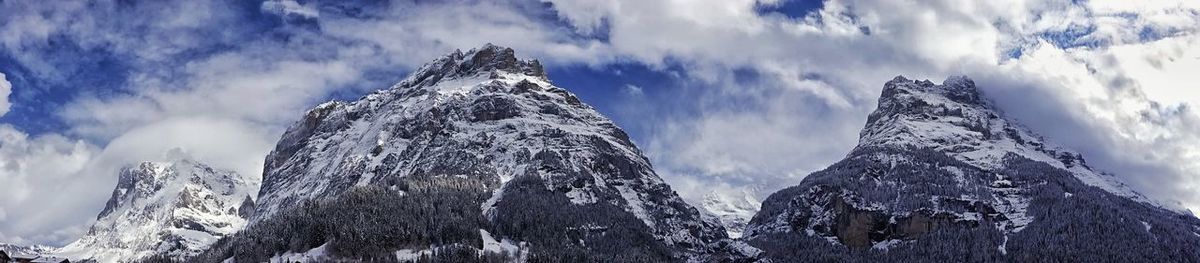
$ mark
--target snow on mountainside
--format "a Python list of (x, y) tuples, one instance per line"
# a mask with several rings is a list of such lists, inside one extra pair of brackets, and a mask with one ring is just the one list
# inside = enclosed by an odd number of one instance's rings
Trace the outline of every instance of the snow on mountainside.
[(1117, 195), (1184, 213), (1189, 213), (1176, 202), (1168, 203), (1153, 200), (1135, 191), (1111, 175), (1094, 171), (1084, 160), (1080, 154), (1045, 140), (1028, 129), (1008, 119), (987, 100), (982, 98), (971, 80), (960, 76), (948, 78), (942, 85), (936, 85), (929, 81), (910, 81), (899, 76), (887, 84), (877, 110), (869, 116), (867, 127), (860, 134), (860, 147), (877, 146), (881, 147), (902, 146), (929, 147), (964, 162), (986, 169), (994, 169), (1000, 166), (1007, 155), (1014, 154), (1070, 171), (1073, 175), (1086, 184), (1100, 188)]
[(41, 255), (48, 254), (54, 251), (55, 248), (41, 245), (24, 246), (4, 243), (0, 243), (0, 250), (6, 253), (11, 256), (16, 255)]
[(488, 197), (479, 204), (480, 213), (497, 227), (489, 230), (496, 240), (544, 235), (582, 235), (583, 239), (533, 241), (533, 246), (564, 246), (556, 250), (571, 251), (577, 246), (592, 252), (612, 249), (610, 256), (630, 252), (615, 248), (632, 245), (631, 241), (616, 241), (616, 233), (647, 235), (656, 243), (630, 247), (654, 252), (662, 245), (671, 257), (691, 257), (727, 236), (718, 224), (701, 220), (698, 210), (686, 203), (654, 173), (648, 161), (620, 128), (566, 90), (552, 85), (538, 62), (517, 60), (512, 49), (490, 45), (464, 53), (457, 51), (423, 66), (402, 82), (351, 102), (329, 102), (316, 107), (286, 132), (274, 151), (267, 157), (263, 185), (254, 222), (263, 222), (304, 202), (337, 197), (356, 187), (379, 186), (405, 193), (410, 181), (450, 178), (481, 184)]
[[(7, 256), (9, 260), (18, 258), (23, 259), (33, 259), (33, 262), (61, 262), (69, 260), (69, 259), (52, 255), (55, 249), (55, 248), (47, 246), (39, 245), (24, 246), (2, 243), (0, 243), (0, 251), (3, 256), (0, 257)], [(25, 262), (21, 260), (13, 260), (13, 262)], [(2, 261), (6, 263), (9, 261)]]
[(246, 178), (232, 171), (219, 170), (183, 157), (163, 162), (145, 162), (122, 169), (119, 175), (118, 183), (104, 209), (99, 214), (96, 221), (86, 234), (78, 240), (60, 249), (54, 253), (73, 259), (94, 259), (100, 262), (125, 262), (153, 255), (164, 255), (179, 260), (198, 253), (222, 237), (239, 231), (245, 224), (253, 206), (251, 198), (258, 188), (259, 182), (252, 178)]
[(1094, 171), (1079, 154), (1053, 144), (1006, 117), (981, 95), (972, 81), (963, 77), (950, 77), (942, 85), (898, 77), (885, 84), (877, 110), (869, 115), (858, 145), (844, 159), (803, 179), (800, 184), (770, 195), (748, 225), (743, 239), (765, 252), (765, 258), (778, 260), (801, 257), (808, 261), (925, 261), (950, 258), (972, 262), (1015, 261), (1150, 261), (1174, 259), (1200, 260), (1199, 241), (1200, 219), (1140, 195), (1112, 177)]
[[(553, 115), (521, 116), (520, 100), (514, 100), (521, 91), (531, 92), (544, 100), (578, 101), (574, 96), (548, 84), (537, 61), (525, 62), (495, 57), (505, 50), (490, 46), (485, 49), (464, 54), (459, 51), (428, 64), (397, 85), (374, 93), (354, 102), (331, 101), (318, 106), (284, 134), (276, 149), (268, 156), (257, 220), (271, 216), (279, 210), (306, 199), (327, 197), (345, 190), (352, 186), (382, 181), (389, 175), (419, 172), (424, 168), (453, 169), (447, 172), (463, 173), (474, 172), (454, 168), (455, 164), (437, 162), (432, 157), (465, 158), (475, 156), (453, 156), (451, 151), (441, 156), (417, 156), (424, 149), (425, 144), (442, 142), (416, 137), (424, 132), (438, 132), (453, 133), (438, 140), (468, 141), (493, 138), (473, 138), (469, 136), (487, 136), (489, 131), (508, 136), (496, 138), (507, 144), (530, 144), (537, 151), (543, 147), (537, 143), (523, 143), (524, 138), (507, 138), (514, 135), (529, 136), (520, 131), (540, 131), (551, 128), (563, 132), (598, 133), (587, 126), (613, 125), (595, 114), (569, 115), (548, 120), (542, 119)], [(497, 165), (501, 182), (511, 179), (519, 168), (510, 159)], [(450, 110), (467, 109), (472, 116), (445, 116)], [(411, 162), (400, 157), (424, 157), (423, 163)], [(515, 152), (508, 152), (501, 157), (511, 159)], [(545, 110), (568, 110), (549, 106)], [(461, 163), (460, 166), (473, 166), (473, 163)], [(441, 120), (461, 117), (465, 120)], [(474, 158), (463, 161), (480, 162)], [(560, 118), (570, 123), (558, 123)], [(487, 121), (487, 125), (473, 124)], [(500, 149), (509, 145), (495, 145)], [(532, 113), (543, 110), (535, 108)]]
[(731, 238), (740, 238), (746, 225), (756, 212), (760, 210), (761, 202), (754, 197), (755, 195), (751, 188), (742, 188), (730, 191), (716, 190), (703, 196), (699, 206), (706, 214), (716, 218), (725, 228)]

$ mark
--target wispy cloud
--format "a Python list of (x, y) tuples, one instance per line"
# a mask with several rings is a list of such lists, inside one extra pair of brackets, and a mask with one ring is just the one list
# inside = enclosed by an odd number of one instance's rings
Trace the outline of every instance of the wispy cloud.
[(8, 81), (6, 75), (0, 71), (0, 117), (6, 114), (9, 112), (12, 105), (9, 100), (9, 96), (12, 92), (12, 84)]
[[(750, 100), (755, 107), (727, 107), (728, 103), (697, 100), (699, 115), (651, 120), (667, 127), (644, 138), (661, 169), (682, 171), (671, 180), (768, 181), (811, 171), (837, 157), (835, 149), (847, 149), (855, 143), (853, 135), (886, 80), (900, 73), (915, 78), (941, 79), (948, 75), (972, 75), (1001, 106), (1043, 133), (1085, 153), (1096, 167), (1115, 172), (1151, 196), (1182, 201), (1194, 210), (1199, 208), (1197, 161), (1196, 114), (1188, 105), (1200, 102), (1185, 73), (1168, 73), (1158, 67), (1160, 61), (1181, 69), (1193, 64), (1200, 7), (1191, 2), (1163, 1), (1136, 5), (1118, 1), (1011, 1), (995, 2), (927, 1), (920, 5), (899, 1), (826, 1), (821, 9), (796, 18), (755, 14), (756, 1), (673, 2), (620, 1), (598, 4), (551, 0), (563, 16), (581, 30), (608, 30), (612, 52), (651, 64), (681, 61), (694, 78), (708, 81), (710, 100), (735, 100), (738, 94), (778, 94), (777, 88), (799, 90), (789, 96), (767, 96)], [(741, 70), (752, 71), (765, 80), (750, 84), (736, 82), (737, 75), (721, 73)], [(1030, 100), (1030, 93), (1045, 96)]]

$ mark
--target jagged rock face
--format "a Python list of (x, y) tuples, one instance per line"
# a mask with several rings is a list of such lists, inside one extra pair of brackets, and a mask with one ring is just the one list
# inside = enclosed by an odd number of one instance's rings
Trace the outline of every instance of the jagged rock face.
[(1044, 163), (1068, 171), (1084, 183), (1133, 200), (1175, 210), (1183, 210), (1178, 204), (1165, 204), (1143, 196), (1109, 175), (1097, 172), (1090, 168), (1080, 154), (1045, 140), (1028, 129), (1006, 118), (987, 100), (982, 98), (973, 81), (964, 77), (952, 77), (946, 80), (943, 85), (936, 85), (928, 80), (915, 81), (897, 77), (885, 85), (876, 111), (869, 115), (867, 125), (860, 134), (859, 148), (880, 147), (904, 147), (929, 148), (982, 169), (994, 170), (1002, 167), (1009, 156), (1013, 155)]
[[(621, 129), (566, 90), (550, 84), (539, 62), (517, 60), (512, 49), (489, 45), (466, 53), (456, 52), (427, 64), (397, 85), (352, 102), (331, 102), (318, 106), (288, 130), (267, 160), (255, 220), (260, 221), (309, 199), (321, 199), (335, 196), (355, 186), (370, 185), (400, 189), (404, 178), (464, 177), (482, 182), (491, 197), (482, 204), (483, 214), (501, 229), (490, 231), (516, 240), (515, 226), (544, 220), (558, 220), (576, 229), (593, 228), (602, 234), (606, 225), (643, 225), (655, 241), (680, 255), (694, 253), (727, 236), (719, 225), (701, 220), (698, 211), (681, 200), (653, 171), (649, 163)], [(602, 218), (563, 214), (563, 218), (538, 218), (527, 215), (531, 213), (572, 213), (593, 208), (616, 213)], [(528, 198), (540, 204), (516, 202)]]
[(145, 162), (121, 170), (117, 185), (105, 207), (98, 216), (97, 220), (84, 236), (61, 249), (57, 253), (73, 259), (94, 259), (100, 262), (131, 261), (153, 255), (162, 255), (181, 260), (206, 248), (221, 237), (237, 232), (245, 225), (247, 218), (242, 216), (243, 202), (257, 190), (259, 181), (243, 177), (234, 172), (217, 169), (186, 159), (164, 162)]
[(748, 225), (745, 240), (764, 251), (769, 258), (785, 259), (798, 257), (813, 261), (844, 260), (884, 260), (1029, 261), (1080, 260), (1084, 261), (1200, 259), (1200, 252), (1190, 249), (1200, 244), (1200, 220), (1174, 211), (1129, 189), (1108, 175), (1094, 172), (1079, 154), (1056, 146), (1002, 115), (977, 91), (973, 81), (960, 77), (950, 78), (941, 85), (898, 77), (885, 85), (878, 109), (869, 116), (858, 146), (844, 159), (805, 178), (799, 185), (772, 194)]

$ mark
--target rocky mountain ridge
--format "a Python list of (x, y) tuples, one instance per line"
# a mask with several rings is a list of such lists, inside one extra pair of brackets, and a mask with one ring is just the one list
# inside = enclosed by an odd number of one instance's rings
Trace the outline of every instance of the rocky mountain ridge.
[(1067, 170), (1084, 183), (1127, 198), (1188, 214), (1179, 204), (1163, 202), (1151, 199), (1135, 191), (1112, 175), (1096, 171), (1086, 163), (1082, 155), (1047, 140), (1019, 124), (1005, 117), (992, 103), (981, 95), (972, 80), (961, 76), (952, 76), (941, 85), (936, 85), (929, 81), (914, 81), (899, 77), (887, 83), (882, 93), (878, 109), (868, 117), (868, 123), (861, 133), (859, 147), (930, 147), (961, 161), (986, 169), (998, 169), (1007, 155), (1012, 154), (1049, 164), (1057, 168)]
[(83, 237), (52, 253), (79, 261), (89, 259), (101, 262), (126, 262), (159, 254), (179, 261), (195, 255), (219, 239), (242, 229), (253, 208), (253, 195), (259, 186), (256, 179), (246, 178), (232, 171), (220, 170), (187, 158), (174, 158), (166, 161), (144, 162), (124, 168), (119, 173), (118, 183), (104, 209), (99, 213), (95, 222)]
[(1189, 248), (1200, 243), (1200, 220), (1134, 192), (1111, 176), (1093, 171), (1079, 154), (1049, 142), (997, 111), (969, 78), (951, 77), (941, 85), (898, 77), (885, 84), (877, 110), (871, 114), (860, 136), (860, 143), (846, 158), (805, 178), (799, 185), (779, 191), (767, 198), (747, 228), (745, 239), (774, 259), (803, 258), (808, 261), (883, 260), (1028, 261), (1057, 260), (1110, 261), (1183, 258), (1200, 259), (1200, 254)]
[[(512, 49), (489, 45), (466, 52), (456, 51), (421, 67), (400, 83), (351, 102), (329, 102), (316, 107), (285, 132), (275, 150), (267, 157), (263, 184), (251, 229), (261, 225), (261, 235), (272, 235), (270, 227), (310, 217), (303, 209), (340, 209), (323, 204), (353, 198), (366, 191), (405, 203), (412, 199), (478, 208), (449, 211), (462, 221), (454, 227), (457, 234), (418, 233), (396, 245), (369, 251), (354, 248), (351, 241), (317, 233), (302, 246), (293, 246), (291, 251), (304, 251), (321, 245), (333, 254), (407, 257), (449, 247), (461, 252), (487, 255), (498, 250), (471, 243), (493, 240), (500, 243), (525, 244), (500, 251), (534, 260), (672, 261), (699, 260), (715, 254), (753, 254), (755, 250), (730, 240), (718, 222), (703, 219), (697, 209), (684, 202), (654, 171), (648, 161), (620, 128), (568, 91), (551, 84), (539, 62), (518, 60)], [(216, 248), (214, 258), (232, 257), (259, 260), (278, 251), (264, 246), (261, 252), (243, 253)], [(445, 227), (449, 222), (431, 222), (429, 227)], [(353, 242), (378, 243), (370, 238)], [(423, 208), (398, 206), (397, 210)], [(402, 254), (398, 248), (412, 248)]]

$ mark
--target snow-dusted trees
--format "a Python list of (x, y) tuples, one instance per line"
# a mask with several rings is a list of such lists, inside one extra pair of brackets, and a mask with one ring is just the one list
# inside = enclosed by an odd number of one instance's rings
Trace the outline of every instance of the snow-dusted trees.
[(284, 251), (305, 251), (325, 244), (332, 256), (370, 261), (395, 261), (395, 251), (403, 249), (423, 250), (429, 248), (439, 248), (425, 258), (435, 261), (442, 257), (471, 257), (479, 260), (481, 255), (473, 249), (461, 249), (457, 247), (482, 248), (480, 231), (486, 224), (481, 214), (480, 205), (487, 196), (482, 182), (459, 177), (412, 177), (396, 183), (396, 187), (363, 186), (354, 188), (335, 198), (319, 201), (309, 200), (262, 221), (242, 232), (217, 242), (211, 249), (191, 260), (195, 262), (217, 262), (231, 257), (240, 262), (261, 262)]
[(308, 200), (266, 219), (239, 233), (221, 240), (206, 252), (190, 260), (194, 262), (218, 262), (230, 258), (240, 262), (261, 262), (286, 251), (303, 252), (323, 245), (333, 257), (385, 262), (396, 261), (396, 251), (404, 249), (419, 251), (428, 249), (428, 253), (414, 259), (419, 262), (508, 262), (516, 255), (484, 253), (480, 229), (514, 240), (527, 242), (527, 259), (531, 262), (676, 262), (681, 260), (659, 240), (655, 239), (644, 222), (612, 203), (574, 204), (565, 196), (547, 188), (544, 180), (534, 176), (517, 177), (508, 183), (502, 199), (496, 204), (494, 222), (484, 219), (480, 205), (492, 194), (488, 182), (453, 176), (420, 177), (414, 176), (387, 183), (391, 187), (371, 186), (355, 187), (334, 198), (320, 201)]
[[(848, 158), (809, 176), (800, 185), (780, 191), (768, 198), (750, 226), (766, 230), (781, 215), (790, 231), (761, 231), (750, 236), (748, 242), (766, 252), (766, 257), (777, 259), (798, 259), (803, 262), (1066, 262), (1192, 262), (1200, 259), (1200, 220), (1134, 201), (1083, 183), (1068, 171), (1016, 155), (1008, 155), (1000, 169), (985, 170), (965, 164), (935, 150), (914, 148), (864, 148), (857, 149)], [(873, 239), (869, 246), (844, 245), (839, 231), (854, 231), (846, 226), (849, 221), (841, 221), (846, 213), (870, 214), (872, 235), (886, 237), (893, 222), (903, 223), (905, 217), (923, 211), (939, 211), (962, 215), (962, 218), (939, 223), (926, 234), (896, 239)], [(1001, 211), (1003, 194), (1020, 194), (1026, 208), (1020, 213)], [(828, 200), (844, 197), (846, 202), (858, 204), (859, 208), (836, 211)], [(1018, 232), (1007, 227), (1018, 215), (1028, 220)], [(825, 210), (812, 211), (813, 205)], [(824, 215), (831, 220), (819, 221)]]
[(676, 261), (669, 250), (651, 234), (651, 230), (640, 219), (618, 207), (604, 201), (587, 204), (572, 204), (566, 196), (546, 189), (543, 179), (533, 176), (520, 176), (507, 183), (504, 198), (497, 202), (495, 228), (497, 234), (531, 242), (529, 261), (534, 262), (667, 262)]

